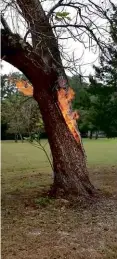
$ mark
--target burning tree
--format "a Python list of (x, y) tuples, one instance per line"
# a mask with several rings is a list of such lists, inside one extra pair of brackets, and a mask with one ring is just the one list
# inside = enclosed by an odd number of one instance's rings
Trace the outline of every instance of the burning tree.
[[(104, 3), (99, 6), (90, 0), (79, 1), (71, 0), (67, 0), (51, 1), (51, 5), (49, 1), (30, 0), (14, 0), (12, 1), (3, 1), (3, 6), (1, 22), (3, 27), (1, 31), (2, 39), (2, 58), (23, 72), (33, 86), (33, 95), (39, 106), (41, 112), (48, 138), (53, 158), (54, 177), (54, 181), (52, 189), (53, 194), (57, 195), (60, 193), (64, 195), (69, 195), (69, 194), (89, 196), (95, 193), (94, 187), (90, 182), (86, 165), (85, 156), (79, 132), (76, 126), (77, 112), (73, 113), (71, 107), (71, 103), (74, 93), (69, 87), (65, 72), (65, 68), (73, 71), (73, 63), (76, 70), (77, 66), (77, 61), (74, 57), (69, 57), (64, 51), (62, 41), (73, 39), (83, 43), (83, 44), (86, 49), (88, 43), (93, 49), (97, 46), (103, 51), (105, 39), (101, 42), (102, 34), (105, 30), (105, 27), (97, 26), (98, 22), (97, 21), (98, 18), (104, 21), (109, 19), (109, 15)], [(63, 66), (62, 60), (67, 63)], [(20, 81), (19, 88), (23, 85)], [(49, 4), (47, 9), (45, 4)], [(30, 92), (32, 90), (28, 88)]]

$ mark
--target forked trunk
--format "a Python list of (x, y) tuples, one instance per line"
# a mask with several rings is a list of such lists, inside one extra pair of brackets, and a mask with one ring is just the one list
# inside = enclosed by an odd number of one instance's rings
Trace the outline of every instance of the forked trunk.
[[(53, 159), (54, 177), (54, 182), (52, 188), (52, 194), (57, 195), (83, 195), (85, 196), (92, 195), (94, 191), (94, 188), (90, 182), (86, 165), (85, 157), (83, 149), (81, 143), (76, 141), (74, 137), (70, 131), (65, 121), (57, 102), (57, 98), (53, 94), (49, 87), (47, 82), (44, 82), (44, 87), (37, 91), (37, 82), (33, 83), (35, 91), (34, 96), (39, 105), (45, 126), (45, 129), (47, 133)], [(45, 84), (47, 84), (47, 88), (46, 86)]]
[(76, 141), (68, 127), (57, 103), (57, 92), (52, 90), (53, 86), (55, 87), (57, 80), (57, 76), (65, 75), (64, 69), (63, 69), (57, 40), (54, 34), (48, 18), (45, 13), (41, 5), (40, 1), (16, 0), (17, 3), (28, 26), (29, 26), (32, 37), (32, 46), (26, 42), (26, 39), (21, 39), (19, 35), (11, 32), (3, 17), (2, 18), (2, 23), (5, 28), (1, 30), (2, 32), (2, 58), (23, 72), (31, 82), (34, 88), (34, 97), (38, 103), (41, 111), (51, 150), (53, 158), (54, 176), (53, 192), (57, 195), (60, 191), (64, 194), (86, 195), (93, 193), (94, 189), (90, 182), (87, 171), (85, 158), (81, 143)]
[[(57, 72), (54, 70), (50, 70), (52, 71), (45, 74), (42, 62), (36, 54), (32, 52), (31, 57), (28, 52), (24, 51), (20, 45), (16, 46), (14, 53), (14, 46), (12, 40), (9, 44), (9, 52), (7, 51), (8, 45), (7, 43), (9, 39), (8, 35), (5, 33), (3, 33), (2, 40), (2, 56), (6, 55), (5, 61), (7, 61), (19, 69), (25, 74), (32, 84), (34, 88), (34, 97), (39, 105), (45, 126), (45, 129), (47, 133), (50, 146), (53, 158), (54, 177), (54, 181), (52, 190), (54, 195), (62, 194), (65, 195), (82, 195), (86, 196), (94, 194), (94, 188), (90, 182), (86, 166), (85, 158), (81, 143), (76, 141), (74, 137), (70, 131), (66, 123), (59, 107), (57, 103), (57, 91), (55, 90), (55, 86), (57, 83)], [(37, 66), (37, 60), (39, 64)], [(28, 47), (30, 51), (30, 47), (28, 46)]]

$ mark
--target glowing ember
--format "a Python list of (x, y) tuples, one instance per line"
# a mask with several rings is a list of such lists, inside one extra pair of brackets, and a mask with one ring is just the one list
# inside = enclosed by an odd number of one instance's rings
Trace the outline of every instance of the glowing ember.
[(64, 118), (70, 130), (74, 137), (78, 142), (80, 141), (80, 137), (78, 132), (77, 129), (77, 125), (76, 121), (79, 117), (78, 113), (75, 110), (74, 112), (72, 111), (70, 105), (71, 107), (71, 102), (73, 99), (75, 95), (74, 91), (72, 90), (74, 89), (69, 88), (68, 91), (64, 90), (65, 89), (60, 89), (58, 92), (58, 96), (59, 106), (62, 112)]

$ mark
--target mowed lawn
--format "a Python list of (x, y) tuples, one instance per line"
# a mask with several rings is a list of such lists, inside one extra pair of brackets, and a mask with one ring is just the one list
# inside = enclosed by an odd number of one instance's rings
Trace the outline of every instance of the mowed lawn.
[[(41, 170), (43, 169), (47, 171), (50, 171), (50, 166), (48, 162), (47, 158), (44, 152), (36, 147), (29, 143), (24, 143), (5, 142), (6, 141), (2, 142), (2, 169), (7, 171), (35, 169)], [(94, 140), (84, 139), (83, 141), (86, 152), (87, 157), (87, 161), (89, 165), (117, 165), (117, 139), (104, 139)], [(46, 140), (42, 140), (41, 142), (44, 147), (45, 144), (45, 148), (48, 153), (49, 157), (50, 155), (50, 151), (49, 146)]]
[[(51, 167), (44, 152), (29, 143), (2, 142), (2, 156), (1, 160), (2, 164), (2, 259), (52, 259), (63, 258), (86, 259), (117, 259), (117, 139), (109, 139), (90, 140), (84, 139), (83, 141), (87, 156), (87, 162), (89, 170), (90, 179), (97, 189), (101, 189), (102, 196), (94, 202), (93, 201), (81, 205), (79, 200), (72, 204), (63, 199), (54, 200), (49, 198), (44, 194), (49, 188), (53, 180)], [(46, 150), (50, 157), (50, 150), (47, 141), (43, 140), (41, 145), (45, 145)]]

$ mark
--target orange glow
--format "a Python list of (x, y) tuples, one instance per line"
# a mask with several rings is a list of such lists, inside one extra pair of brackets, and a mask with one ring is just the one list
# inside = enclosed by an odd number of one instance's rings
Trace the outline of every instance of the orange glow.
[[(75, 94), (72, 88), (68, 88), (67, 92), (65, 89), (61, 88), (58, 92), (58, 98), (59, 106), (62, 112), (64, 118), (70, 130), (77, 142), (80, 142), (81, 140), (80, 136), (77, 130), (77, 125), (76, 120), (78, 120), (79, 116), (77, 112), (78, 111), (71, 111), (71, 102), (75, 96)], [(27, 82), (24, 80), (20, 80), (15, 82), (16, 86), (20, 92), (27, 96), (32, 96), (33, 94), (33, 89), (32, 85)]]
[(74, 91), (72, 90), (74, 89), (69, 88), (68, 91), (64, 90), (65, 89), (60, 89), (58, 92), (58, 96), (59, 106), (62, 112), (64, 118), (70, 130), (74, 137), (77, 141), (78, 142), (80, 141), (80, 137), (78, 132), (77, 129), (76, 124), (77, 126), (76, 121), (79, 117), (78, 113), (76, 112), (78, 111), (71, 111), (70, 108), (71, 101), (72, 101), (75, 95)]
[(25, 81), (25, 80), (22, 80), (14, 82), (16, 83), (16, 86), (20, 92), (21, 92), (25, 95), (28, 96), (32, 96), (33, 94), (33, 89), (32, 85)]

